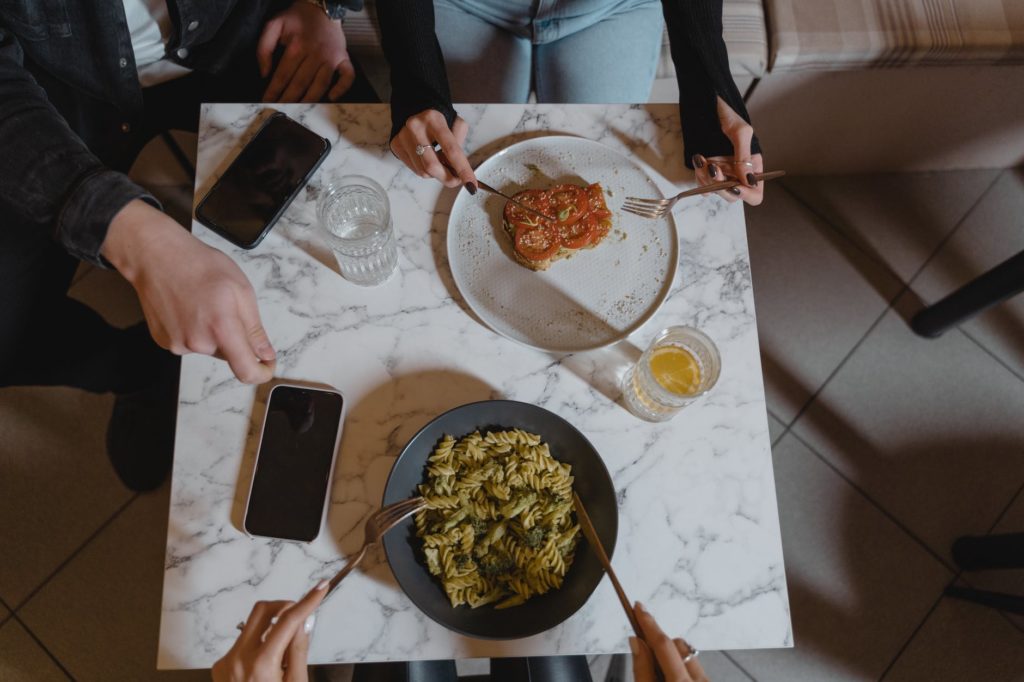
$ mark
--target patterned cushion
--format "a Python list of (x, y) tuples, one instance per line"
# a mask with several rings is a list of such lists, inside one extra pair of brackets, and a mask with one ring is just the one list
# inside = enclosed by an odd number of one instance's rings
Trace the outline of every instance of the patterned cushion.
[[(762, 0), (725, 0), (723, 10), (723, 31), (730, 57), (730, 66), (734, 77), (759, 78), (764, 74), (767, 63), (767, 41)], [(367, 10), (349, 13), (345, 21), (345, 31), (348, 43), (356, 54), (379, 53), (379, 30), (371, 2), (366, 2)], [(656, 78), (675, 79), (675, 69), (670, 55), (668, 37), (665, 33)]]
[(766, 0), (772, 51), (771, 71), (830, 70), (870, 67), (889, 67), (919, 64), (934, 65), (964, 65), (1008, 63), (1024, 63), (1024, 0)]

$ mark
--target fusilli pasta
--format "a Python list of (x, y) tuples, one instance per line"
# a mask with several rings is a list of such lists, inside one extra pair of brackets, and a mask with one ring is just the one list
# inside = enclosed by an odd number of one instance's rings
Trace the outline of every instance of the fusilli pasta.
[(482, 434), (475, 432), (457, 440), (446, 434), (427, 460), (427, 481), (418, 488), (428, 504), (415, 515), (415, 526), (430, 573), (439, 577), (453, 608), (465, 603), (474, 608), (493, 602), (498, 609), (519, 605), (531, 597), (560, 587), (573, 559), (579, 528), (573, 518), (571, 466), (554, 459), (538, 435), (516, 429)]

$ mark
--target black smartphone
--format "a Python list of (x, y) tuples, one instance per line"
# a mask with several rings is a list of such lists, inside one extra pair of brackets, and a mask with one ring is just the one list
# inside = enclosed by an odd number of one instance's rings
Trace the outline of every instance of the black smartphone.
[(268, 117), (196, 208), (196, 219), (231, 242), (245, 249), (251, 249), (260, 243), (330, 151), (330, 142), (279, 111)]
[(342, 429), (345, 401), (339, 392), (285, 384), (271, 388), (243, 523), (248, 534), (310, 543), (319, 534)]

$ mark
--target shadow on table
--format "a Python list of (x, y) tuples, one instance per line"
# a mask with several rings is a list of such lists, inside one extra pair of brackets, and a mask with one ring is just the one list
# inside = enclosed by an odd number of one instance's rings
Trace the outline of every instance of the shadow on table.
[[(443, 412), (466, 403), (503, 397), (495, 388), (476, 377), (456, 371), (439, 369), (420, 371), (397, 376), (380, 384), (357, 403), (349, 405), (341, 449), (335, 469), (332, 493), (324, 532), (330, 535), (340, 557), (326, 566), (323, 573), (328, 574), (341, 568), (346, 558), (358, 552), (363, 542), (363, 527), (366, 519), (379, 508), (387, 478), (397, 455), (417, 431)], [(391, 585), (396, 584), (379, 548), (367, 556), (360, 570), (377, 581)]]

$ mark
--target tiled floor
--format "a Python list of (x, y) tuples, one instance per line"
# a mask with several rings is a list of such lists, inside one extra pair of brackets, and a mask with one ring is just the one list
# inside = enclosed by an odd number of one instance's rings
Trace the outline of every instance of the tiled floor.
[[(760, 680), (1024, 680), (1024, 621), (942, 595), (953, 582), (1024, 595), (1024, 570), (958, 574), (948, 549), (957, 535), (1024, 531), (1024, 295), (932, 341), (911, 334), (905, 320), (923, 302), (931, 302), (1024, 247), (1024, 170), (889, 176), (788, 179), (770, 188), (765, 206), (748, 212), (749, 236), (796, 648), (789, 650), (706, 653), (703, 659), (713, 682)], [(112, 400), (67, 389), (12, 389), (0, 391), (0, 548), (0, 680), (200, 680), (205, 672), (154, 672), (168, 488), (149, 495), (135, 496), (120, 488), (103, 455), (104, 424)], [(121, 326), (141, 318), (132, 294), (114, 273), (86, 270), (74, 290)], [(173, 171), (151, 182), (174, 212), (187, 216), (189, 196)], [(609, 662), (605, 657), (593, 664), (600, 680)]]

